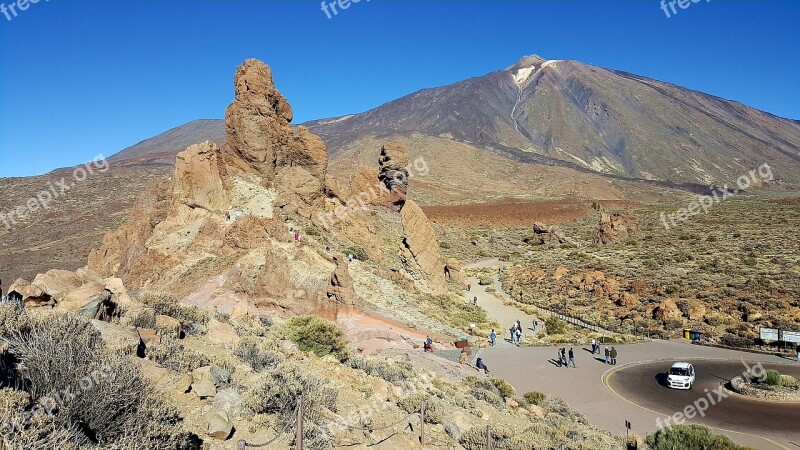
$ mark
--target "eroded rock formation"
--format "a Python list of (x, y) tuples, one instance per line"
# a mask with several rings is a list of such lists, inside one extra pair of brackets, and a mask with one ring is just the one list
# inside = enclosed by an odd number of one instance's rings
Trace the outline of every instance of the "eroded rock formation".
[(609, 244), (621, 241), (638, 232), (638, 220), (632, 215), (625, 213), (616, 213), (612, 215), (603, 213), (601, 217), (598, 231), (596, 235), (596, 242), (604, 244)]
[(446, 265), (441, 256), (435, 232), (422, 209), (413, 200), (407, 200), (401, 212), (401, 217), (404, 235), (400, 252), (401, 261), (406, 269), (416, 281), (422, 282), (432, 293), (439, 294), (446, 292), (445, 269)]
[(388, 199), (386, 198), (384, 204), (395, 211), (401, 211), (406, 201), (408, 186), (409, 173), (407, 168), (408, 162), (408, 153), (406, 148), (400, 145), (394, 144), (386, 144), (381, 149), (379, 160), (379, 179), (389, 191)]

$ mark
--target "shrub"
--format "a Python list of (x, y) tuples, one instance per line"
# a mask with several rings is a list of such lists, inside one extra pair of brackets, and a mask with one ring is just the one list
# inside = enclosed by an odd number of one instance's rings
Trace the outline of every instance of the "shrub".
[(355, 369), (361, 370), (370, 375), (381, 378), (393, 384), (399, 384), (414, 377), (413, 367), (410, 363), (406, 362), (389, 363), (388, 361), (367, 358), (359, 355), (349, 359), (350, 366)]
[(303, 370), (296, 364), (289, 362), (282, 362), (273, 368), (267, 369), (245, 396), (246, 403), (256, 414), (277, 414), (280, 426), (293, 426), (296, 421), (295, 411), (298, 404), (298, 399), (302, 394), (304, 409), (304, 419), (315, 425), (319, 424), (323, 417), (324, 409), (335, 410), (337, 392), (326, 386), (323, 381), (315, 377), (303, 374)]
[(488, 276), (481, 276), (479, 279), (479, 285), (484, 286), (489, 286), (494, 284), (494, 279)]
[(797, 389), (798, 388), (800, 388), (800, 381), (794, 377), (789, 375), (781, 375), (780, 382), (780, 386)]
[(366, 261), (370, 258), (367, 252), (362, 246), (357, 245), (353, 245), (346, 248), (345, 253), (347, 254), (351, 254), (357, 259), (362, 261)]
[(472, 376), (464, 379), (464, 382), (471, 387), (469, 394), (479, 400), (483, 400), (489, 403), (497, 406), (501, 406), (505, 404), (505, 399), (514, 396), (514, 390), (512, 386), (503, 380), (492, 378), (479, 378)]
[(545, 329), (549, 335), (555, 335), (564, 334), (566, 331), (566, 323), (554, 316), (548, 316), (545, 320)]
[(768, 370), (765, 374), (761, 379), (757, 379), (756, 382), (770, 386), (777, 386), (781, 385), (781, 375), (778, 371), (774, 370)]
[[(178, 412), (165, 404), (152, 390), (136, 365), (124, 356), (107, 354), (99, 334), (90, 323), (74, 316), (61, 314), (32, 318), (29, 331), (13, 333), (9, 340), (9, 351), (26, 368), (24, 380), (18, 378), (15, 383), (25, 388), (28, 404), (22, 408), (36, 411), (34, 419), (21, 426), (24, 437), (19, 438), (35, 443), (48, 442), (41, 439), (60, 439), (64, 430), (72, 434), (71, 442), (81, 448), (95, 446), (124, 450), (141, 448), (158, 449), (181, 449), (200, 448), (200, 439), (181, 431)], [(32, 444), (34, 448), (70, 448), (69, 446), (41, 447)], [(53, 432), (52, 437), (46, 437), (46, 432)], [(33, 405), (45, 405), (38, 409)]]
[(425, 423), (437, 424), (441, 423), (444, 417), (444, 407), (441, 401), (426, 393), (418, 392), (399, 399), (397, 404), (400, 408), (409, 413), (417, 413), (421, 411), (422, 404), (425, 404)]
[(197, 327), (193, 326), (196, 324), (205, 325), (209, 322), (209, 313), (192, 306), (187, 306), (180, 304), (176, 298), (164, 294), (150, 293), (145, 293), (140, 296), (140, 301), (153, 308), (157, 315), (163, 315), (171, 317), (178, 320), (184, 333), (189, 334), (196, 334)]
[(241, 359), (251, 366), (254, 370), (259, 371), (266, 369), (271, 369), (277, 366), (283, 359), (279, 353), (269, 349), (262, 339), (254, 338), (243, 338), (233, 353), (233, 354)]
[(439, 243), (440, 248), (445, 249), (449, 249), (451, 248), (451, 244), (445, 241), (443, 241)]
[(210, 364), (210, 360), (203, 353), (190, 349), (185, 349), (183, 345), (173, 339), (163, 336), (160, 344), (150, 344), (147, 348), (147, 356), (153, 361), (169, 369), (182, 373), (188, 373), (200, 367), (206, 366)]
[(335, 325), (319, 317), (307, 315), (308, 316), (298, 316), (293, 318), (281, 327), (281, 331), (284, 336), (297, 344), (299, 349), (303, 351), (309, 351), (321, 357), (330, 354), (332, 354), (340, 358), (346, 357), (346, 348), (347, 342), (344, 337), (342, 330)]
[(305, 227), (304, 232), (306, 235), (311, 236), (319, 236), (320, 234), (319, 230), (316, 228), (312, 226), (307, 226), (309, 227)]
[(540, 406), (544, 403), (547, 398), (547, 395), (537, 391), (531, 391), (533, 392), (528, 392), (524, 394), (523, 399), (524, 402), (529, 405), (535, 405)]
[(737, 445), (728, 437), (714, 434), (706, 427), (699, 425), (676, 425), (662, 429), (655, 433), (647, 436), (646, 443), (651, 450), (671, 450), (677, 448), (688, 450), (746, 450), (746, 448)]

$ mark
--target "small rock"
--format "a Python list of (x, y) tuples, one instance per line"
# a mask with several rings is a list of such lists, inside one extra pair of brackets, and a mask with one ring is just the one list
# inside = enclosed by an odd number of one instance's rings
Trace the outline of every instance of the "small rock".
[(222, 440), (226, 440), (231, 435), (232, 429), (232, 425), (226, 412), (216, 408), (212, 408), (204, 417), (205, 427), (205, 431), (207, 435), (215, 439)]
[(174, 318), (168, 316), (162, 315), (155, 315), (156, 326), (156, 330), (158, 330), (158, 333), (162, 335), (171, 336), (179, 340), (181, 336), (181, 326), (180, 321)]

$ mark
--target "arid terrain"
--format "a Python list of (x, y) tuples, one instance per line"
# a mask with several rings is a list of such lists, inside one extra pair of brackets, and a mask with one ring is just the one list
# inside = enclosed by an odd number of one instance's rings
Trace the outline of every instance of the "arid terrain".
[[(38, 177), (1, 179), (0, 211), (14, 211), (64, 177), (71, 185), (48, 205), (0, 231), (0, 277), (10, 297), (0, 305), (0, 426), (9, 431), (0, 438), (0, 450), (24, 448), (101, 449), (230, 449), (267, 443), (266, 448), (286, 448), (300, 431), (307, 448), (413, 448), (423, 439), (437, 447), (483, 449), (487, 438), (500, 448), (520, 450), (535, 448), (616, 449), (643, 444), (643, 436), (624, 437), (590, 424), (585, 415), (547, 392), (521, 392), (478, 364), (492, 330), (507, 331), (507, 319), (522, 314), (534, 329), (519, 345), (582, 344), (600, 336), (613, 343), (680, 338), (685, 327), (701, 330), (706, 344), (773, 352), (757, 340), (760, 327), (800, 329), (800, 196), (797, 191), (800, 131), (797, 123), (672, 85), (578, 63), (527, 57), (509, 68), (449, 86), (423, 91), (359, 115), (294, 125), (291, 103), (276, 89), (271, 67), (252, 58), (239, 65), (233, 78), (233, 98), (222, 121), (195, 121), (111, 156), (108, 168), (77, 182), (74, 167)], [(674, 215), (699, 197), (764, 167), (771, 169), (745, 190), (675, 223)], [(73, 399), (52, 398), (61, 381), (78, 385)], [(468, 302), (473, 281), (483, 289)], [(500, 336), (502, 348), (521, 351)], [(420, 348), (429, 337), (434, 352)]]

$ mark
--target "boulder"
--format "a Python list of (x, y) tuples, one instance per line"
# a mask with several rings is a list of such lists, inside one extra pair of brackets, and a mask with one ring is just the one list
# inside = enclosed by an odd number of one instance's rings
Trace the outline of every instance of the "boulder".
[(230, 420), (228, 414), (224, 411), (217, 408), (213, 408), (204, 415), (203, 421), (205, 433), (211, 438), (219, 440), (226, 440), (231, 434), (233, 428)]
[(217, 387), (211, 374), (211, 366), (203, 366), (192, 371), (192, 378), (191, 391), (200, 398), (214, 397), (217, 391)]
[(560, 244), (570, 242), (558, 226), (553, 225), (548, 227), (540, 222), (535, 222), (533, 226), (533, 230), (535, 238), (534, 242), (541, 245), (548, 244)]
[(682, 319), (682, 313), (678, 307), (674, 299), (666, 299), (659, 304), (653, 311), (653, 318), (657, 320)]
[(147, 328), (136, 328), (142, 341), (146, 347), (151, 344), (161, 344), (161, 336), (158, 335), (156, 330)]
[(38, 287), (58, 302), (64, 299), (69, 292), (78, 288), (84, 284), (80, 276), (73, 272), (57, 269), (53, 269), (41, 274), (37, 275), (32, 284)]
[(92, 325), (99, 331), (105, 343), (107, 348), (113, 352), (136, 356), (143, 350), (143, 343), (140, 335), (136, 328), (130, 327), (124, 327), (97, 320), (91, 320)]
[(213, 405), (214, 408), (225, 412), (229, 417), (234, 419), (242, 417), (246, 410), (245, 400), (243, 398), (236, 389), (229, 388), (227, 389), (222, 389), (215, 395)]
[(21, 298), (27, 308), (42, 307), (50, 307), (55, 304), (55, 300), (41, 288), (22, 279), (17, 279), (9, 288), (8, 294), (11, 296), (15, 293)]
[(76, 289), (72, 290), (60, 301), (56, 305), (57, 308), (87, 319), (94, 319), (100, 317), (104, 314), (109, 312), (111, 306), (110, 302), (111, 296), (111, 292), (106, 290), (102, 284), (94, 281), (90, 281)]
[(221, 322), (215, 319), (211, 319), (206, 326), (207, 332), (206, 338), (210, 342), (216, 344), (227, 346), (236, 346), (240, 340), (235, 328), (229, 324)]
[(118, 306), (126, 310), (130, 309), (134, 303), (127, 291), (121, 278), (105, 278), (102, 282), (106, 290), (108, 290), (112, 295), (111, 301), (115, 303)]
[(177, 319), (164, 315), (155, 315), (155, 325), (158, 333), (163, 336), (169, 336), (179, 340), (182, 334), (181, 331), (181, 323)]

